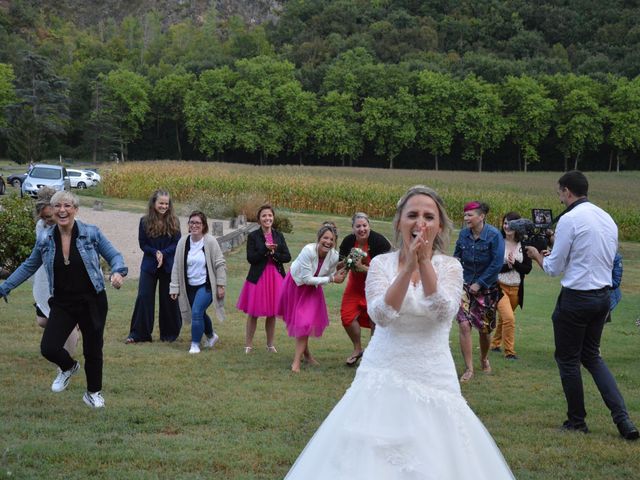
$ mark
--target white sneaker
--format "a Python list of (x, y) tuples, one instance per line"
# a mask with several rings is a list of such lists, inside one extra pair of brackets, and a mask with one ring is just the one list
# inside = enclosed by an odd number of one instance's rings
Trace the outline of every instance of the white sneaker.
[(219, 338), (219, 337), (215, 332), (212, 337), (206, 337), (204, 344), (204, 347), (209, 348), (213, 348), (216, 343), (218, 342)]
[(105, 402), (103, 397), (100, 391), (93, 393), (86, 391), (83, 396), (83, 400), (88, 406), (96, 409), (105, 407)]
[(58, 373), (51, 386), (51, 390), (56, 393), (64, 391), (67, 387), (70, 381), (71, 376), (77, 373), (80, 367), (79, 363), (77, 361), (74, 366), (70, 369), (66, 371), (62, 371), (59, 367), (58, 369)]
[(189, 352), (191, 354), (195, 354), (200, 353), (200, 347), (198, 343), (192, 342), (191, 341), (191, 346)]

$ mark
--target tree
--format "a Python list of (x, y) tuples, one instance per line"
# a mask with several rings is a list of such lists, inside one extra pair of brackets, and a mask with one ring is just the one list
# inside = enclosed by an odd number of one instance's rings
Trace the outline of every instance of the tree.
[(416, 142), (419, 148), (429, 151), (435, 158), (435, 171), (439, 168), (439, 155), (449, 154), (455, 133), (455, 120), (457, 96), (457, 84), (450, 75), (429, 71), (423, 71), (418, 74), (416, 82), (416, 104), (417, 110), (416, 133)]
[(258, 152), (260, 165), (264, 164), (267, 157), (277, 155), (284, 148), (285, 134), (285, 126), (281, 121), (282, 103), (283, 97), (279, 97), (276, 92), (280, 86), (296, 82), (294, 74), (294, 66), (290, 62), (282, 61), (266, 56), (261, 56), (248, 59), (238, 60), (235, 64), (238, 74), (238, 80), (233, 89), (233, 94), (235, 110), (235, 146), (250, 153)]
[(353, 159), (359, 157), (363, 150), (363, 140), (359, 121), (360, 117), (353, 107), (354, 100), (352, 95), (335, 91), (330, 91), (320, 99), (318, 113), (315, 118), (313, 131), (315, 136), (315, 151), (321, 155), (330, 155), (339, 157), (345, 167), (345, 159), (349, 159), (349, 166), (353, 166)]
[(195, 75), (188, 73), (172, 73), (160, 79), (156, 84), (153, 91), (153, 97), (158, 117), (169, 119), (174, 123), (175, 129), (176, 143), (178, 151), (178, 159), (182, 160), (181, 133), (184, 128), (184, 123), (185, 97), (195, 81)]
[(313, 129), (313, 119), (317, 110), (317, 102), (314, 94), (303, 90), (301, 84), (296, 80), (276, 87), (274, 94), (278, 107), (280, 120), (283, 130), (283, 143), (285, 151), (290, 154), (299, 156), (299, 162), (302, 166), (302, 156), (304, 152), (308, 150)]
[(476, 159), (478, 172), (482, 171), (483, 156), (485, 152), (497, 148), (505, 137), (508, 130), (508, 124), (502, 113), (502, 102), (496, 92), (495, 87), (481, 80), (471, 74), (463, 80), (460, 87), (460, 107), (456, 114), (455, 124), (457, 132), (462, 136), (466, 147), (464, 157)]
[[(617, 86), (611, 96), (609, 120), (610, 124), (609, 140), (616, 150), (616, 171), (620, 172), (620, 151), (626, 151), (636, 153), (640, 150), (640, 78), (637, 77), (631, 81), (618, 82)], [(608, 169), (611, 170), (611, 164)]]
[(4, 112), (5, 107), (15, 102), (16, 96), (15, 88), (13, 82), (15, 78), (13, 68), (11, 65), (0, 63), (0, 129), (6, 128), (7, 124)]
[(84, 141), (91, 151), (92, 159), (94, 163), (100, 159), (107, 159), (111, 154), (120, 148), (120, 136), (118, 128), (118, 119), (116, 116), (116, 109), (113, 104), (107, 97), (105, 90), (105, 76), (101, 74), (93, 84), (93, 90), (91, 110), (89, 116), (84, 126)]
[(585, 151), (596, 148), (604, 139), (603, 125), (604, 121), (603, 110), (591, 93), (585, 89), (578, 88), (571, 91), (560, 103), (558, 109), (558, 122), (555, 128), (559, 141), (559, 148), (564, 155), (566, 171), (568, 158), (574, 158), (574, 169), (578, 169), (579, 158)]
[(196, 147), (202, 152), (211, 157), (219, 155), (232, 145), (234, 137), (235, 115), (233, 88), (239, 76), (228, 67), (223, 67), (218, 69), (208, 70), (202, 73), (199, 78), (185, 96), (184, 107), (185, 122), (190, 141), (195, 143)]
[(116, 70), (109, 72), (104, 79), (106, 101), (112, 105), (112, 111), (115, 115), (120, 143), (121, 159), (127, 159), (127, 145), (140, 135), (140, 130), (150, 109), (149, 96), (150, 86), (146, 78), (136, 73), (126, 70)]
[(375, 154), (385, 157), (389, 163), (389, 168), (394, 169), (394, 160), (401, 151), (411, 145), (414, 141), (416, 136), (415, 119), (416, 114), (415, 99), (405, 87), (401, 87), (394, 96), (383, 98), (369, 97), (365, 99), (362, 110), (363, 123), (362, 128), (365, 137), (373, 142)]
[(6, 107), (7, 117), (9, 126), (6, 131), (10, 152), (16, 160), (23, 163), (41, 160), (45, 154), (48, 142), (64, 134), (69, 123), (69, 118), (67, 82), (53, 73), (49, 61), (43, 57), (32, 53), (24, 53), (16, 71), (16, 101)]
[(548, 133), (551, 127), (551, 122), (556, 104), (555, 100), (549, 98), (546, 89), (533, 78), (525, 76), (520, 77), (508, 77), (502, 88), (501, 94), (505, 108), (506, 118), (509, 124), (509, 131), (514, 142), (518, 147), (518, 165), (520, 169), (520, 158), (524, 160), (524, 170), (526, 173), (528, 163), (539, 161), (537, 148)]

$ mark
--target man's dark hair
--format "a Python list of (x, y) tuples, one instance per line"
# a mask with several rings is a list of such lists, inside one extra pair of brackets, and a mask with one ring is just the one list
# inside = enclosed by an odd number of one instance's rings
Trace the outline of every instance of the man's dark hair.
[(561, 188), (566, 188), (571, 191), (574, 195), (579, 197), (583, 196), (587, 196), (588, 192), (588, 181), (586, 177), (582, 172), (575, 170), (564, 173), (557, 182)]

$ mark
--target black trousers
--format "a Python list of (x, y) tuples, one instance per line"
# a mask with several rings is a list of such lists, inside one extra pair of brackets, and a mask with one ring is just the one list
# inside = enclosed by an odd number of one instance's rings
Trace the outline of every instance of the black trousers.
[(98, 294), (87, 295), (63, 299), (52, 297), (49, 302), (51, 308), (50, 315), (41, 340), (41, 354), (48, 360), (56, 364), (61, 370), (66, 371), (74, 367), (75, 361), (63, 347), (73, 328), (78, 325), (82, 333), (83, 353), (85, 360), (85, 370), (88, 392), (97, 392), (102, 389), (103, 351), (103, 337), (108, 307), (107, 297), (104, 290)]
[(162, 270), (158, 270), (154, 275), (143, 271), (140, 272), (138, 294), (132, 316), (129, 337), (138, 342), (152, 341), (152, 333), (154, 326), (156, 286), (158, 284), (159, 323), (160, 341), (173, 341), (178, 338), (182, 324), (178, 303), (170, 298), (169, 293), (170, 274)]
[(576, 426), (584, 425), (586, 414), (581, 369), (581, 364), (590, 372), (598, 389), (616, 424), (628, 417), (624, 401), (614, 378), (600, 354), (600, 341), (605, 319), (609, 311), (609, 293), (607, 289), (584, 291), (562, 288), (552, 317), (554, 329), (555, 347), (555, 355), (568, 408), (567, 415), (570, 422)]

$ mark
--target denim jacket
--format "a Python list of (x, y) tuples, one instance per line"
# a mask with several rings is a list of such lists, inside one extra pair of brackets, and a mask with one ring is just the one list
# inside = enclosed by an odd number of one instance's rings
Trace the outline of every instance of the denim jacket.
[[(98, 227), (75, 220), (78, 227), (77, 247), (91, 281), (97, 293), (105, 289), (103, 273), (100, 267), (99, 255), (103, 256), (110, 265), (112, 273), (118, 273), (125, 277), (129, 269), (125, 266), (123, 257), (102, 233)], [(9, 277), (0, 287), (0, 297), (6, 297), (8, 293), (32, 276), (43, 263), (48, 277), (50, 294), (54, 295), (53, 288), (54, 283), (53, 276), (53, 268), (55, 252), (55, 241), (53, 235), (53, 227), (45, 229), (38, 234), (32, 253)]]
[(465, 284), (470, 285), (477, 282), (482, 288), (489, 288), (496, 285), (499, 273), (502, 267), (504, 259), (504, 240), (499, 230), (489, 224), (485, 224), (479, 238), (475, 239), (470, 229), (466, 228), (461, 230), (455, 247), (454, 256), (460, 260), (463, 268), (463, 275)]

